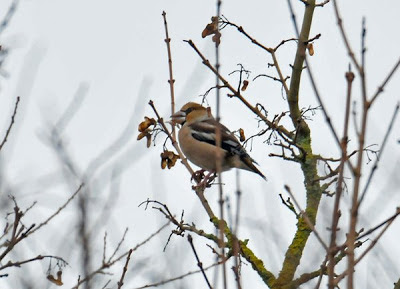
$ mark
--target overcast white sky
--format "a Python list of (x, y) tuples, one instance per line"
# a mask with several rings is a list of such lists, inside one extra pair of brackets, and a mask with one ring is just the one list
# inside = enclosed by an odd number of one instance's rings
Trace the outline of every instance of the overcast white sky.
[[(108, 232), (111, 246), (118, 242), (125, 228), (129, 226), (126, 248), (131, 247), (156, 229), (164, 220), (155, 212), (136, 207), (149, 197), (169, 204), (172, 211), (178, 214), (184, 209), (186, 221), (211, 229), (191, 188), (189, 176), (181, 165), (169, 171), (161, 171), (159, 155), (162, 149), (162, 136), (156, 146), (146, 150), (144, 141), (137, 143), (137, 125), (145, 115), (153, 116), (147, 102), (152, 99), (165, 119), (170, 115), (168, 73), (162, 11), (167, 12), (172, 47), (177, 107), (189, 101), (201, 101), (201, 95), (214, 84), (215, 78), (201, 63), (194, 51), (181, 40), (192, 39), (211, 61), (214, 57), (213, 43), (201, 37), (201, 32), (215, 12), (215, 1), (201, 1), (63, 0), (20, 0), (10, 24), (0, 35), (0, 45), (11, 50), (1, 68), (8, 76), (0, 76), (0, 131), (3, 136), (9, 123), (16, 96), (21, 99), (14, 129), (0, 156), (1, 166), (1, 198), (12, 192), (23, 206), (27, 206), (34, 201), (38, 203), (29, 221), (40, 222), (60, 206), (71, 192), (71, 187), (63, 183), (62, 165), (46, 139), (49, 131), (69, 105), (79, 87), (84, 96), (78, 110), (64, 131), (68, 151), (81, 174), (89, 167), (96, 168), (92, 184), (100, 194), (93, 197), (93, 206), (101, 206), (111, 194), (115, 194), (115, 205), (107, 222), (96, 235), (95, 244), (101, 245), (104, 231)], [(283, 193), (283, 184), (289, 184), (302, 203), (304, 190), (300, 173), (296, 166), (267, 156), (277, 148), (263, 144), (264, 139), (256, 139), (251, 153), (269, 179), (266, 185), (257, 175), (246, 172), (241, 173), (243, 195), (241, 238), (249, 238), (255, 250), (273, 272), (277, 273), (295, 224), (294, 216), (279, 202), (278, 193)], [(367, 60), (368, 90), (371, 95), (400, 56), (398, 37), (400, 2), (394, 0), (370, 1), (339, 1), (347, 32), (355, 51), (359, 53), (362, 16), (366, 16), (367, 32)], [(334, 17), (332, 3), (316, 10), (311, 36), (321, 33), (321, 38), (315, 42), (315, 55), (310, 59), (320, 91), (338, 130), (342, 128), (345, 87), (344, 73), (349, 63)], [(286, 1), (247, 1), (231, 0), (222, 2), (222, 14), (245, 29), (266, 46), (275, 46), (283, 39), (295, 37)], [(373, 187), (363, 210), (369, 217), (369, 225), (376, 224), (393, 213), (400, 202), (398, 172), (400, 168), (399, 147), (400, 130), (398, 120), (395, 125)], [(228, 75), (240, 63), (252, 72), (250, 79), (261, 73), (276, 74), (266, 67), (271, 58), (253, 45), (235, 30), (230, 28), (223, 30), (221, 49), (222, 74)], [(21, 255), (48, 254), (63, 254), (61, 248), (76, 239), (65, 239), (73, 224), (75, 204), (31, 243)], [(370, 131), (367, 144), (380, 144), (396, 103), (399, 101), (400, 73), (392, 79), (370, 117)], [(287, 109), (278, 83), (260, 78), (250, 86), (245, 96), (254, 104), (261, 101), (272, 116)], [(222, 122), (233, 130), (243, 127), (247, 136), (258, 131), (254, 117), (234, 99), (222, 98)], [(337, 150), (320, 113), (310, 123), (316, 153), (338, 156)], [(387, 289), (398, 279), (400, 250), (394, 244), (399, 235), (400, 226), (395, 224), (384, 239), (383, 247), (393, 246), (397, 252), (387, 252), (387, 266), (396, 267), (380, 279)], [(141, 258), (148, 256), (153, 263), (183, 250), (189, 253), (186, 240), (174, 237), (166, 254), (161, 252), (168, 233), (161, 240), (151, 244), (142, 251)], [(295, 43), (288, 43), (278, 51), (278, 57), (285, 74), (289, 74), (295, 51)], [(305, 74), (301, 88), (301, 107), (316, 106), (317, 102)], [(0, 279), (0, 288), (15, 288), (25, 269), (13, 269), (10, 277)], [(190, 257), (164, 275), (170, 277), (196, 268), (196, 261)], [(38, 289), (50, 285), (43, 277), (48, 267), (37, 263), (28, 268), (37, 274)], [(109, 150), (111, 158), (97, 167), (93, 160), (125, 132), (117, 146)], [(357, 276), (360, 288), (377, 288), (368, 277), (368, 266), (363, 266)], [(130, 276), (128, 289), (149, 283), (148, 275), (140, 273)], [(249, 269), (244, 288), (263, 288), (263, 282)], [(73, 287), (78, 275), (76, 267), (65, 270), (65, 288)], [(235, 171), (225, 173), (225, 192), (233, 196)], [(4, 16), (12, 0), (0, 0), (0, 20)], [(211, 188), (208, 194), (213, 207), (217, 206), (217, 188)], [(381, 260), (372, 254), (372, 259), (364, 263), (378, 266), (376, 274), (386, 271), (377, 265)], [(117, 174), (118, 194), (108, 184), (113, 172)], [(299, 23), (302, 16), (302, 3), (293, 0)], [(312, 269), (323, 259), (316, 257), (304, 261)], [(330, 214), (321, 211), (319, 221), (329, 220)], [(354, 95), (359, 96), (359, 82), (354, 85)], [(204, 288), (201, 278), (193, 278), (200, 284), (195, 288)], [(214, 107), (214, 95), (209, 95), (208, 102)], [(273, 244), (256, 243), (266, 238)], [(305, 252), (312, 256), (312, 247), (308, 246)], [(77, 253), (69, 252), (73, 261)], [(234, 83), (238, 79), (233, 76), (229, 79)], [(117, 274), (111, 284), (115, 287)], [(249, 230), (250, 223), (257, 230)], [(319, 227), (326, 235), (325, 226)], [(54, 235), (55, 229), (62, 231)], [(176, 284), (167, 288), (178, 288)], [(204, 243), (197, 237), (198, 244)]]

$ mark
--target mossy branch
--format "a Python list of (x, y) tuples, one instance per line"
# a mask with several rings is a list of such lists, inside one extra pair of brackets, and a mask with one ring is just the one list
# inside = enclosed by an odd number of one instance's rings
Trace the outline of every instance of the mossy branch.
[[(315, 1), (310, 0), (305, 7), (303, 21), (301, 29), (299, 33), (299, 40), (291, 77), (290, 89), (288, 99), (291, 120), (297, 131), (297, 136), (296, 140), (305, 152), (304, 160), (300, 163), (303, 174), (307, 200), (305, 212), (314, 226), (322, 193), (320, 183), (315, 181), (319, 179), (317, 168), (317, 158), (313, 155), (310, 130), (306, 122), (302, 116), (299, 106), (299, 96), (300, 84), (306, 52), (306, 45), (309, 38), (313, 14), (315, 6)], [(277, 279), (271, 288), (286, 288), (292, 281), (301, 259), (304, 248), (312, 231), (306, 222), (304, 218), (299, 218), (295, 235), (286, 253), (282, 268)]]

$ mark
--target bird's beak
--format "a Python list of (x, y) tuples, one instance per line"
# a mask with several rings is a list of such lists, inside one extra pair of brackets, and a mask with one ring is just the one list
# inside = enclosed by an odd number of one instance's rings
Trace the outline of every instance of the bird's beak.
[(172, 115), (171, 116), (171, 122), (174, 124), (183, 124), (185, 122), (186, 118), (186, 114), (184, 112), (180, 111), (177, 112)]

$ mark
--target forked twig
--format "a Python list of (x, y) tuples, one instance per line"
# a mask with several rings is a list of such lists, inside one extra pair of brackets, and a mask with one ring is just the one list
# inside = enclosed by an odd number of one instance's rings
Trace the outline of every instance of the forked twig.
[(202, 60), (204, 65), (208, 67), (222, 82), (226, 88), (227, 88), (232, 92), (233, 96), (237, 97), (243, 104), (261, 119), (271, 128), (278, 131), (283, 134), (290, 139), (293, 138), (293, 134), (281, 125), (277, 125), (271, 121), (256, 107), (252, 105), (226, 80), (222, 75), (218, 73), (215, 67), (211, 64), (209, 60), (205, 58), (205, 57), (196, 46), (192, 40), (184, 40), (184, 42), (188, 43), (195, 51)]
[(300, 212), (299, 215), (304, 218), (304, 219), (308, 226), (310, 230), (312, 230), (320, 243), (327, 253), (328, 251), (328, 247), (322, 239), (315, 227), (312, 223), (307, 214), (300, 206), (296, 199), (291, 191), (290, 187), (287, 185), (284, 186), (284, 187), (291, 197), (295, 205)]
[(83, 182), (77, 189), (68, 199), (65, 203), (61, 206), (49, 217), (44, 221), (41, 223), (34, 229), (29, 233), (29, 235), (34, 233), (47, 224), (64, 209), (79, 193), (83, 187), (84, 186)]

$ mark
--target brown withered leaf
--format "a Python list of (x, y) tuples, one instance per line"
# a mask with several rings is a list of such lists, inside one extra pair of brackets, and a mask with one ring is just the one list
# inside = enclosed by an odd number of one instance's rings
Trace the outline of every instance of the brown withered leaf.
[(218, 18), (217, 16), (213, 16), (212, 18), (211, 16), (211, 23), (208, 23), (202, 32), (202, 38), (204, 38), (210, 35), (213, 35), (212, 40), (214, 42), (218, 45), (217, 46), (220, 44), (221, 38), (221, 34), (218, 29)]
[(207, 112), (207, 115), (210, 117), (212, 117), (211, 108), (209, 107), (206, 108)]
[(216, 43), (216, 44), (218, 47), (221, 41), (221, 33), (218, 31), (213, 35), (212, 40), (212, 41)]
[(240, 141), (243, 142), (247, 139), (246, 138), (244, 132), (245, 131), (241, 128), (239, 129)]
[(147, 136), (146, 134), (147, 141), (146, 145), (148, 149), (151, 145), (151, 140), (152, 138), (150, 134), (148, 134)]
[(146, 138), (149, 134), (150, 136), (150, 131), (151, 130), (147, 129), (143, 131), (138, 135), (137, 140), (140, 140), (146, 136)]
[(145, 120), (139, 124), (138, 129), (139, 132), (142, 132), (149, 128), (152, 125), (156, 125), (156, 120), (154, 118), (150, 118), (146, 116), (145, 115)]
[(167, 164), (167, 159), (161, 158), (161, 168), (164, 169), (166, 168)]
[(214, 16), (212, 17), (211, 18), (211, 23), (207, 24), (203, 31), (202, 32), (202, 38), (206, 38), (205, 37), (213, 34), (217, 32), (218, 30), (218, 17)]
[(310, 56), (313, 56), (314, 55), (314, 51), (313, 44), (312, 43), (308, 43), (307, 48), (308, 51)]
[(177, 156), (174, 152), (165, 150), (160, 154), (161, 158), (161, 168), (164, 169), (167, 167), (168, 167), (168, 169), (172, 168), (175, 164), (177, 160), (178, 159), (180, 158), (178, 154)]
[(177, 160), (181, 157), (180, 156), (175, 154), (174, 154), (172, 158), (170, 159), (169, 160), (168, 165), (168, 169), (169, 169), (175, 165)]
[(204, 37), (211, 35), (215, 33), (215, 29), (213, 23), (211, 23), (207, 24), (207, 25), (202, 32), (202, 38), (206, 38)]
[(248, 80), (243, 80), (243, 82), (242, 86), (241, 91), (245, 91), (247, 89), (249, 82)]
[(58, 286), (62, 286), (63, 285), (62, 278), (62, 271), (58, 271), (57, 274), (57, 279), (54, 278), (51, 274), (47, 276), (47, 279), (54, 284)]
[(140, 133), (137, 138), (138, 141), (144, 138), (145, 136), (147, 141), (146, 144), (147, 148), (149, 148), (151, 145), (152, 137), (152, 133), (151, 135), (152, 130), (148, 128), (143, 131), (141, 132)]

